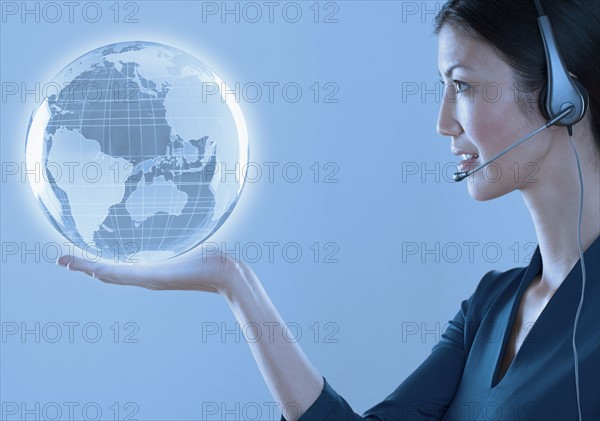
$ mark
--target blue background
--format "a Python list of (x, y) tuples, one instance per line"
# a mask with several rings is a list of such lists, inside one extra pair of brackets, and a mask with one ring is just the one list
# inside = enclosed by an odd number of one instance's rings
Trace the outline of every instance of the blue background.
[[(256, 102), (239, 99), (249, 129), (250, 159), (264, 170), (261, 179), (246, 185), (236, 210), (211, 240), (232, 249), (238, 242), (242, 258), (254, 259), (252, 243), (280, 242), (271, 262), (266, 245), (261, 247), (262, 257), (250, 263), (286, 322), (293, 323), (304, 352), (358, 414), (385, 398), (427, 356), (447, 323), (487, 271), (527, 265), (536, 241), (528, 212), (517, 192), (485, 203), (471, 200), (464, 182), (456, 185), (449, 178), (458, 159), (450, 154), (450, 140), (437, 135), (435, 128), (441, 96), (437, 65), (437, 39), (432, 35), (434, 14), (442, 2), (361, 1), (321, 2), (316, 6), (320, 13), (315, 24), (314, 2), (298, 2), (303, 17), (291, 24), (296, 6), (279, 1), (271, 23), (266, 5), (258, 1), (263, 17), (253, 24), (254, 11), (239, 3), (240, 17), (203, 14), (203, 7), (223, 7), (222, 2), (125, 2), (97, 2), (103, 14), (97, 23), (88, 22), (81, 14), (86, 2), (80, 2), (70, 23), (62, 2), (63, 17), (53, 24), (54, 11), (28, 1), (28, 8), (40, 7), (40, 17), (2, 14), (0, 49), (3, 93), (1, 116), (2, 203), (1, 222), (2, 249), (0, 314), (2, 323), (0, 400), (3, 404), (3, 419), (24, 419), (24, 409), (34, 410), (28, 419), (54, 418), (53, 401), (63, 409), (62, 419), (68, 419), (68, 405), (72, 405), (79, 420), (86, 404), (93, 420), (96, 406), (102, 408), (102, 420), (126, 419), (132, 411), (139, 420), (271, 419), (280, 415), (242, 335), (219, 335), (224, 329), (236, 331), (235, 319), (225, 301), (217, 295), (192, 292), (160, 292), (108, 285), (53, 265), (51, 246), (65, 242), (43, 216), (26, 181), (7, 172), (10, 163), (23, 164), (26, 127), (39, 98), (4, 93), (15, 85), (39, 91), (70, 61), (101, 45), (128, 40), (156, 41), (179, 48), (205, 61), (229, 85), (271, 82), (300, 84), (304, 92), (298, 102), (286, 101), (278, 88), (272, 103), (266, 94)], [(303, 168), (299, 182), (287, 182), (280, 170), (286, 163)], [(296, 242), (303, 256), (293, 264), (293, 255), (282, 255), (282, 245)], [(331, 104), (324, 101), (328, 81), (338, 87)], [(270, 181), (264, 162), (280, 163)], [(405, 95), (414, 86), (437, 93)], [(318, 103), (309, 87), (317, 81), (321, 87)], [(413, 242), (419, 249), (415, 256), (402, 251)], [(23, 327), (34, 330), (39, 323), (38, 334), (20, 335)], [(73, 342), (68, 339), (68, 323), (75, 323)], [(131, 11), (138, 22), (124, 23), (124, 16)], [(321, 169), (316, 183), (311, 166), (316, 162)], [(337, 169), (330, 182), (324, 182), (332, 167)], [(94, 343), (95, 327), (101, 329), (102, 337)], [(53, 344), (57, 324), (63, 335)], [(208, 329), (217, 327), (219, 334), (208, 336)], [(435, 249), (439, 251), (421, 256), (423, 249)], [(121, 11), (115, 23), (114, 7)], [(316, 259), (313, 244), (321, 251)]]

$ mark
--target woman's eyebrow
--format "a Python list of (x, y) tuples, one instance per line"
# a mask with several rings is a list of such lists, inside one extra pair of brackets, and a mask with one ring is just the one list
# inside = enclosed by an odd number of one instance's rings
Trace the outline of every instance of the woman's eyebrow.
[[(462, 68), (466, 70), (473, 70), (466, 66), (458, 63), (449, 67), (445, 72), (445, 76), (449, 78), (453, 71), (457, 68)], [(438, 73), (441, 78), (442, 76), (438, 69)]]

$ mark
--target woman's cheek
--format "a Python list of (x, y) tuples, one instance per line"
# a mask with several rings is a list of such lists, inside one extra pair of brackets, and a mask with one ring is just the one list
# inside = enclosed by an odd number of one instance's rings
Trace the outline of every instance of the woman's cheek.
[(469, 141), (475, 144), (483, 155), (487, 157), (494, 155), (503, 149), (509, 146), (513, 140), (507, 138), (508, 134), (512, 132), (511, 128), (506, 125), (505, 121), (511, 121), (513, 111), (511, 104), (507, 104), (500, 101), (495, 103), (484, 99), (475, 97), (473, 102), (465, 105), (464, 116), (465, 114), (465, 126), (463, 126)]

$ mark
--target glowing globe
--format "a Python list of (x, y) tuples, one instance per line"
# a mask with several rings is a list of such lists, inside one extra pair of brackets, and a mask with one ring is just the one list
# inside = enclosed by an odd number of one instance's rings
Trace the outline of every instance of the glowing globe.
[(220, 78), (202, 61), (173, 47), (149, 42), (124, 42), (98, 48), (83, 55), (68, 65), (45, 88), (45, 97), (32, 115), (26, 138), (26, 168), (33, 193), (48, 219), (66, 239), (82, 249), (88, 258), (131, 262), (164, 260), (181, 254), (201, 244), (223, 224), (237, 203), (245, 181), (242, 172), (248, 161), (248, 139), (246, 126), (238, 104)]

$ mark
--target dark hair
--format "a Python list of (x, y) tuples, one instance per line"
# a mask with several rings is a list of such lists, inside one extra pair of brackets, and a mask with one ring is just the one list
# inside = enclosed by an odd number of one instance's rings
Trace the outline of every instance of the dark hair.
[[(437, 35), (445, 23), (454, 24), (469, 34), (487, 41), (504, 60), (514, 68), (516, 82), (519, 92), (530, 95), (538, 92), (546, 82), (546, 62), (543, 43), (537, 20), (538, 15), (533, 0), (450, 0), (442, 7), (435, 20), (435, 34)], [(560, 53), (567, 69), (584, 85), (590, 96), (589, 116), (594, 144), (600, 157), (600, 0), (542, 0), (541, 4), (545, 13), (549, 17)], [(537, 108), (537, 95), (533, 104), (529, 103)]]

